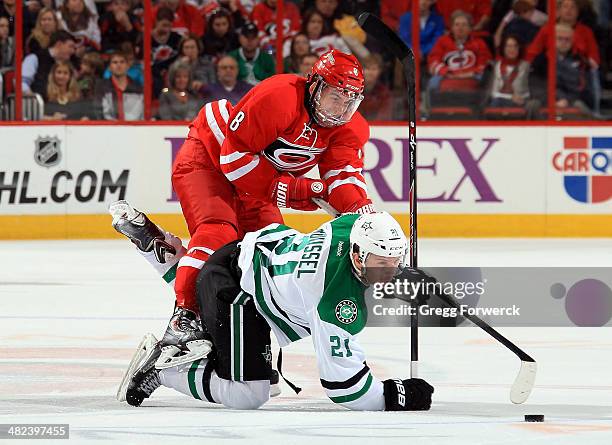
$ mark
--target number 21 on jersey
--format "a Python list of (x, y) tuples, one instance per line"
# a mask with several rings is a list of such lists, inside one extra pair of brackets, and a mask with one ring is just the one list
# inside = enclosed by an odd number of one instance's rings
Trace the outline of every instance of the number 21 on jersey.
[[(334, 357), (351, 357), (352, 353), (349, 347), (349, 340), (347, 337), (342, 343), (340, 336), (330, 336), (331, 350), (331, 355)], [(341, 344), (344, 343), (344, 345)]]

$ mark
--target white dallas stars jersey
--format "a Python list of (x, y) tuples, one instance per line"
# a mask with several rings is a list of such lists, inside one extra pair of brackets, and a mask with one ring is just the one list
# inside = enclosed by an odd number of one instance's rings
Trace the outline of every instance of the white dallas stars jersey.
[(317, 357), (321, 382), (331, 400), (352, 409), (367, 410), (384, 410), (383, 384), (373, 377), (365, 361), (365, 354), (357, 340), (357, 334), (364, 328), (367, 316), (364, 294), (366, 287), (353, 275), (349, 258), (351, 228), (359, 215), (350, 213), (325, 224), (310, 234), (303, 234), (284, 225), (272, 224), (257, 232), (248, 233), (240, 244), (239, 266), (242, 271), (241, 288), (253, 298), (257, 309), (267, 321), (276, 336), (281, 347), (308, 336), (312, 337)]

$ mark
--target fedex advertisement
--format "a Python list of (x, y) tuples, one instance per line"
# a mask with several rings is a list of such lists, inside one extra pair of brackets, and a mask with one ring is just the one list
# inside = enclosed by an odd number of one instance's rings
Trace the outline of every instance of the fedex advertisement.
[[(585, 215), (612, 216), (612, 127), (494, 127), (490, 126), (448, 127), (420, 126), (417, 133), (417, 162), (419, 214), (426, 220), (420, 227), (430, 236), (435, 236), (439, 228), (446, 227), (441, 236), (522, 236), (521, 227), (533, 226), (538, 220), (542, 231), (553, 215)], [(3, 151), (0, 171), (0, 233), (10, 236), (10, 228), (2, 221), (23, 217), (56, 217), (79, 215), (106, 216), (109, 202), (125, 198), (148, 213), (170, 215), (180, 219), (180, 207), (170, 181), (172, 164), (187, 133), (186, 126), (70, 126), (3, 126)], [(408, 129), (404, 126), (372, 126), (370, 138), (364, 148), (364, 173), (369, 193), (377, 209), (407, 216), (410, 179), (408, 175), (409, 151)], [(322, 217), (324, 212), (304, 213), (287, 210), (301, 221)], [(30, 223), (37, 231), (51, 227), (49, 220), (43, 224)], [(463, 216), (463, 229), (454, 234), (453, 227)], [(510, 224), (508, 216), (514, 217), (514, 232), (503, 231)], [(598, 235), (604, 227), (612, 225), (599, 221)], [(583, 219), (573, 225), (586, 225)]]

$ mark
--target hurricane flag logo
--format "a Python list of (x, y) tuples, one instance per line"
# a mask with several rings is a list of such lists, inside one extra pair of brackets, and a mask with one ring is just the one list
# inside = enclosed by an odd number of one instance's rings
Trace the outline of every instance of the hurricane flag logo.
[(553, 155), (552, 162), (554, 169), (564, 174), (563, 180), (566, 193), (574, 200), (583, 203), (602, 203), (612, 199), (612, 137), (564, 137), (563, 149)]

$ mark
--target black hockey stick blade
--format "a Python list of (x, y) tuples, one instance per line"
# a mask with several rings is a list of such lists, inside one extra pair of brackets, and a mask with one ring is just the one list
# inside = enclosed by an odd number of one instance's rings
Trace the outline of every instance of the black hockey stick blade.
[(382, 43), (387, 46), (394, 56), (401, 60), (408, 58), (414, 59), (412, 51), (401, 39), (400, 37), (377, 17), (367, 12), (364, 12), (358, 16), (358, 23), (366, 33), (371, 35)]

